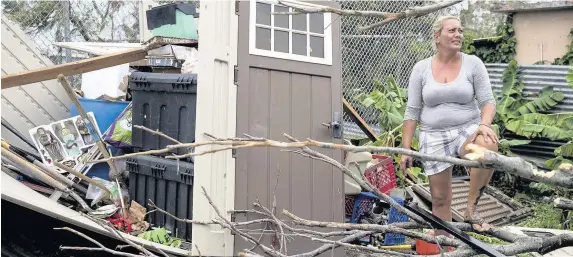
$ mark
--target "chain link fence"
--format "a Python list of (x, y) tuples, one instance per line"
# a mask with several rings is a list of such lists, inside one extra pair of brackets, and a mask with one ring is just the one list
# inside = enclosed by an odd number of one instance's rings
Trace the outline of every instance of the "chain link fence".
[[(121, 42), (126, 43), (139, 42), (139, 1), (105, 1), (95, 0), (23, 1), (4, 0), (1, 4), (2, 15), (18, 25), (31, 39), (37, 46), (41, 53), (55, 64), (59, 64), (81, 60), (86, 58), (93, 57), (86, 53), (58, 47), (53, 43), (60, 42)], [(81, 75), (68, 77), (73, 86), (78, 87), (81, 83)]]
[[(372, 24), (382, 19), (378, 18), (351, 16), (342, 16), (341, 21), (342, 67), (343, 95), (378, 135), (380, 133), (379, 124), (379, 113), (374, 107), (364, 108), (356, 98), (359, 94), (372, 92), (376, 81), (384, 82), (391, 75), (401, 87), (407, 87), (410, 73), (416, 62), (433, 54), (431, 31), (433, 22), (441, 15), (457, 13), (460, 6), (453, 6), (423, 17), (403, 19), (380, 27), (362, 32), (358, 28)], [(417, 6), (423, 6), (435, 3), (435, 1), (396, 0), (388, 1), (346, 1), (338, 1), (344, 10), (364, 10), (390, 12), (399, 12)], [(344, 113), (344, 128), (345, 138), (365, 138), (366, 136), (352, 120), (349, 115)]]
[[(431, 43), (431, 27), (434, 20), (441, 14), (456, 12), (455, 8), (449, 8), (423, 17), (400, 20), (377, 28), (362, 32), (358, 30), (359, 27), (372, 24), (381, 20), (376, 18), (353, 16), (341, 16), (341, 26), (343, 95), (374, 130), (378, 133), (378, 112), (373, 108), (364, 108), (355, 97), (362, 93), (368, 93), (373, 90), (375, 81), (384, 81), (390, 74), (403, 87), (407, 86), (410, 71), (416, 62), (433, 54)], [(140, 1), (134, 0), (113, 1), (79, 0), (39, 1), (19, 1), (1, 1), (2, 15), (19, 25), (36, 44), (41, 52), (56, 64), (70, 62), (92, 57), (85, 53), (54, 46), (54, 42), (139, 42), (139, 15)], [(415, 6), (429, 5), (436, 2), (427, 0), (421, 1), (408, 0), (372, 1), (338, 0), (344, 10), (367, 10), (391, 12), (399, 12)], [(344, 129), (346, 138), (365, 138), (364, 133), (354, 124), (349, 115), (344, 114)], [(81, 84), (81, 75), (76, 75), (69, 78), (73, 85), (77, 87)], [(159, 3), (166, 3), (171, 1), (155, 0)]]

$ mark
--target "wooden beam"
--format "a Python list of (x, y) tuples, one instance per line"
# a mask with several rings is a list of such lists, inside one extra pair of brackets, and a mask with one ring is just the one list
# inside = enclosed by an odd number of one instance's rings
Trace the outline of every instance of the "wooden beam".
[(54, 79), (60, 74), (67, 76), (83, 73), (123, 64), (141, 60), (146, 58), (148, 47), (141, 47), (141, 48), (124, 51), (116, 53), (82, 60), (53, 66), (6, 75), (1, 77), (1, 88), (3, 89)]
[(344, 110), (345, 111), (349, 114), (352, 119), (368, 137), (372, 142), (378, 141), (376, 135), (372, 129), (369, 126), (361, 117), (345, 98), (342, 98), (343, 102)]
[(148, 51), (166, 45), (174, 45), (197, 46), (198, 40), (189, 39), (155, 36), (142, 44), (141, 48), (132, 49), (124, 51), (73, 62), (18, 73), (2, 76), (1, 83), (1, 88), (4, 89), (54, 79), (60, 74), (67, 76), (74, 75), (132, 62), (139, 61), (146, 58)]

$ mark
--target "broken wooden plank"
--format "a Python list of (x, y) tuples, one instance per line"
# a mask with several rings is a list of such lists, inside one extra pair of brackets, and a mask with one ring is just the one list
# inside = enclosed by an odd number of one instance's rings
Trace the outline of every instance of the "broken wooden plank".
[[(57, 79), (63, 87), (70, 98), (74, 104), (84, 122), (88, 128), (93, 127), (94, 121), (92, 121), (83, 108), (73, 90), (64, 75), (59, 74)], [(101, 154), (107, 159), (111, 157), (108, 151), (105, 146), (103, 141), (97, 131), (90, 129), (90, 133), (92, 137), (94, 137), (97, 146)], [(112, 172), (116, 175), (120, 174), (113, 160), (108, 160), (107, 162)]]
[(2, 85), (1, 88), (3, 89), (54, 79), (60, 74), (67, 76), (93, 71), (118, 65), (128, 63), (145, 59), (147, 52), (147, 47), (142, 47), (138, 49), (129, 50), (82, 60), (34, 70), (25, 71), (13, 74), (3, 75), (1, 81)]
[(343, 99), (342, 97), (344, 110), (349, 114), (352, 119), (368, 137), (373, 142), (377, 141), (376, 133), (371, 129), (368, 125), (357, 112), (344, 97)]
[(106, 68), (122, 64), (139, 61), (146, 58), (148, 51), (168, 44), (179, 45), (196, 45), (198, 40), (172, 38), (168, 37), (153, 37), (142, 45), (140, 48), (132, 49), (111, 54), (104, 55), (73, 62), (32, 70), (2, 76), (1, 82), (2, 84), (1, 88), (4, 89), (54, 79), (61, 73), (65, 76), (69, 76)]

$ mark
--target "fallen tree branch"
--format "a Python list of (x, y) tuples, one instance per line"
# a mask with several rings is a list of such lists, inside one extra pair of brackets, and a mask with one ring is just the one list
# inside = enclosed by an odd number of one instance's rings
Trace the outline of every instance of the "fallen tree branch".
[(298, 1), (286, 0), (278, 1), (278, 4), (293, 8), (294, 12), (273, 12), (274, 15), (293, 15), (307, 13), (332, 13), (344, 16), (355, 16), (368, 17), (381, 18), (384, 20), (365, 26), (359, 27), (357, 31), (364, 31), (379, 27), (401, 19), (421, 17), (461, 2), (463, 0), (452, 0), (430, 5), (413, 7), (397, 13), (374, 11), (341, 10), (342, 9), (319, 5), (306, 3)]
[(294, 223), (307, 226), (315, 227), (338, 228), (349, 229), (362, 230), (380, 233), (395, 233), (405, 235), (414, 238), (422, 239), (428, 242), (434, 243), (438, 243), (443, 245), (452, 246), (458, 246), (463, 243), (459, 240), (442, 236), (434, 237), (427, 234), (412, 231), (392, 225), (385, 225), (363, 224), (341, 223), (334, 222), (312, 221), (300, 218), (286, 210), (282, 210), (284, 215), (292, 219), (293, 219)]
[[(100, 243), (96, 240), (78, 231), (68, 227), (63, 227), (61, 228), (54, 228), (54, 230), (65, 230), (73, 233), (79, 236), (84, 238), (98, 246), (99, 247), (78, 247), (64, 246), (60, 246), (61, 251), (62, 250), (67, 250), (88, 251), (102, 251), (107, 252), (114, 255), (130, 257), (141, 257), (142, 255), (137, 254), (133, 254), (117, 251), (106, 247), (102, 244)], [(147, 254), (143, 256), (158, 256), (156, 255), (149, 255)]]
[(573, 200), (563, 198), (557, 197), (559, 198), (554, 199), (554, 207), (557, 208), (565, 210), (573, 210)]
[[(291, 235), (307, 238), (313, 241), (321, 242), (325, 244), (312, 251), (305, 253), (285, 256), (308, 257), (316, 256), (336, 247), (343, 247), (378, 253), (390, 254), (394, 256), (412, 256), (396, 251), (357, 246), (348, 243), (364, 236), (379, 233), (392, 233), (403, 234), (411, 238), (424, 240), (433, 243), (439, 242), (443, 246), (455, 246), (457, 250), (441, 255), (435, 255), (431, 257), (466, 257), (479, 255), (480, 253), (456, 239), (443, 236), (434, 237), (407, 229), (429, 228), (429, 226), (412, 222), (402, 222), (389, 225), (365, 224), (355, 224), (314, 221), (303, 219), (283, 209), (284, 214), (297, 224), (309, 227), (323, 227), (351, 229), (347, 231), (334, 232), (338, 235), (346, 235), (341, 240), (329, 240), (313, 237), (312, 234), (296, 233)], [(511, 256), (523, 253), (532, 252), (547, 253), (559, 248), (573, 246), (573, 233), (563, 234), (550, 237), (532, 237), (512, 233), (502, 228), (494, 227), (484, 233), (498, 238), (509, 243), (504, 245), (492, 245), (493, 248), (505, 255)], [(239, 223), (213, 221), (223, 227), (231, 230), (243, 237), (248, 233), (236, 228)], [(451, 222), (449, 223), (463, 231), (477, 232), (467, 223)], [(270, 221), (283, 224), (285, 229), (289, 230), (293, 229), (281, 220), (267, 219), (260, 219), (261, 223)], [(239, 212), (250, 212), (270, 217), (271, 213), (252, 210), (240, 210)], [(263, 256), (249, 251), (238, 253), (239, 256)], [(265, 246), (249, 234), (246, 239), (255, 243), (260, 247)], [(207, 198), (212, 208), (216, 208), (204, 188), (203, 193)], [(267, 255), (275, 256), (279, 254), (276, 250), (270, 254), (265, 251)], [(264, 207), (255, 202), (253, 205), (260, 208)], [(267, 231), (271, 234), (279, 233), (276, 231)], [(218, 210), (214, 211), (223, 219)], [(265, 250), (272, 250), (268, 246)], [(427, 255), (414, 255), (418, 257)]]
[[(349, 246), (348, 243), (364, 236), (382, 233), (391, 233), (402, 234), (410, 238), (421, 239), (428, 242), (457, 247), (455, 251), (446, 254), (443, 256), (464, 257), (480, 254), (458, 239), (442, 236), (435, 237), (413, 230), (423, 228), (431, 228), (427, 222), (397, 203), (391, 198), (374, 188), (363, 176), (359, 177), (339, 162), (310, 148), (314, 147), (344, 150), (354, 152), (387, 152), (397, 154), (407, 154), (419, 159), (432, 160), (436, 159), (465, 164), (474, 167), (492, 167), (508, 169), (510, 173), (521, 174), (532, 171), (526, 166), (519, 166), (517, 170), (505, 162), (511, 163), (521, 160), (517, 157), (507, 157), (497, 154), (492, 154), (477, 145), (468, 145), (468, 160), (441, 156), (432, 156), (401, 148), (345, 145), (321, 142), (309, 139), (305, 141), (300, 141), (284, 133), (284, 135), (290, 142), (283, 142), (245, 135), (247, 138), (219, 138), (209, 135), (212, 139), (204, 142), (187, 143), (170, 145), (161, 150), (168, 151), (181, 148), (191, 148), (203, 145), (225, 146), (191, 154), (198, 155), (238, 148), (261, 147), (275, 147), (329, 163), (354, 179), (364, 190), (372, 193), (406, 215), (415, 222), (394, 223), (390, 225), (366, 224), (354, 224), (305, 220), (285, 210), (281, 212), (296, 225), (312, 228), (318, 228), (322, 227), (340, 229), (340, 231), (326, 232), (320, 232), (302, 228), (294, 228), (278, 218), (275, 214), (276, 203), (273, 198), (271, 210), (257, 202), (253, 203), (254, 207), (261, 210), (226, 210), (226, 212), (261, 214), (260, 218), (243, 222), (231, 222), (224, 218), (203, 187), (203, 193), (219, 218), (204, 222), (177, 218), (176, 216), (158, 208), (150, 201), (151, 207), (178, 220), (196, 225), (217, 224), (224, 228), (232, 231), (239, 236), (254, 244), (255, 248), (242, 251), (240, 256), (259, 256), (253, 252), (258, 247), (267, 256), (281, 257), (286, 256), (308, 257), (318, 255), (332, 249)], [(500, 228), (494, 227), (482, 233), (505, 241), (510, 244), (499, 246), (494, 246), (499, 252), (510, 255), (528, 252), (542, 252), (573, 244), (573, 234), (564, 234), (548, 238), (542, 238), (517, 235)], [(309, 252), (295, 255), (288, 255), (286, 247), (287, 239), (296, 236), (324, 243), (325, 244)], [(263, 244), (261, 240), (264, 234), (274, 234), (281, 245), (277, 249)], [(475, 232), (469, 223), (449, 222), (460, 230)], [(558, 170), (559, 174), (565, 176), (572, 173), (570, 166), (563, 166)], [(264, 229), (241, 229), (241, 227), (255, 224), (264, 225)], [(343, 235), (341, 239), (323, 240), (327, 237), (338, 237)], [(252, 234), (260, 234), (261, 238), (257, 239)], [(554, 183), (562, 180), (547, 180)], [(119, 159), (124, 156), (115, 156)], [(271, 229), (267, 229), (269, 224)]]
[[(415, 151), (402, 148), (370, 146), (362, 146), (346, 145), (316, 141), (311, 139), (305, 141), (285, 142), (273, 140), (250, 137), (248, 138), (238, 138), (216, 139), (200, 142), (169, 145), (164, 149), (141, 152), (112, 157), (110, 158), (90, 161), (90, 163), (96, 163), (105, 162), (111, 159), (115, 160), (140, 155), (166, 153), (174, 149), (183, 148), (192, 148), (205, 145), (211, 145), (228, 146), (223, 148), (217, 148), (205, 151), (186, 154), (178, 157), (186, 157), (197, 156), (211, 153), (233, 149), (263, 147), (270, 147), (302, 149), (304, 153), (332, 164), (344, 171), (345, 167), (341, 164), (331, 159), (312, 150), (309, 151), (310, 147), (316, 147), (341, 150), (352, 152), (370, 152), (409, 155), (417, 159), (428, 161), (439, 161), (467, 167), (488, 168), (492, 168), (505, 171), (510, 174), (529, 179), (538, 182), (563, 187), (567, 189), (573, 189), (573, 172), (569, 166), (563, 165), (560, 169), (549, 172), (540, 171), (533, 165), (519, 157), (509, 157), (493, 152), (474, 144), (468, 144), (466, 148), (469, 153), (464, 157), (468, 160), (446, 156), (436, 156), (425, 154)], [(369, 188), (364, 187), (365, 183), (357, 181), (365, 189)], [(344, 173), (350, 176), (354, 176), (352, 172)], [(286, 134), (284, 135), (292, 141), (293, 138)], [(165, 158), (176, 158), (176, 156), (168, 156)], [(373, 191), (379, 197), (382, 196)], [(384, 198), (380, 199), (391, 201)]]
[(516, 176), (551, 185), (563, 187), (567, 189), (573, 189), (573, 169), (571, 164), (563, 164), (556, 170), (545, 172), (538, 169), (532, 164), (519, 157), (508, 157), (479, 146), (475, 144), (469, 144), (465, 147), (468, 152), (465, 157), (470, 160), (476, 161), (492, 167), (495, 169), (502, 170), (508, 173)]
[(159, 131), (156, 131), (140, 125), (133, 125), (134, 128), (137, 128), (153, 134), (163, 137), (177, 144), (180, 144), (181, 142)]

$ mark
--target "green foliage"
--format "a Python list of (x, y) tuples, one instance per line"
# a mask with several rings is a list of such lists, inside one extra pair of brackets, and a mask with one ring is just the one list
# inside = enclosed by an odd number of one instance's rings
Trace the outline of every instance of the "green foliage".
[[(374, 90), (369, 93), (362, 93), (355, 96), (354, 100), (360, 102), (363, 107), (373, 107), (379, 111), (379, 124), (382, 134), (378, 136), (378, 140), (372, 145), (381, 146), (386, 146), (395, 147), (399, 141), (401, 143), (401, 132), (406, 106), (406, 101), (407, 89), (401, 88), (391, 74), (386, 78), (385, 83), (378, 81), (374, 81)], [(411, 146), (417, 150), (417, 141), (414, 139)]]
[(413, 182), (421, 184), (422, 183), (428, 183), (429, 180), (428, 179), (427, 175), (423, 172), (422, 168), (418, 167), (412, 167), (409, 172), (414, 178), (415, 176), (415, 181)]
[(517, 225), (519, 226), (535, 228), (560, 229), (562, 225), (560, 220), (561, 212), (550, 204), (546, 203), (540, 203), (532, 205), (533, 212), (533, 216)]
[[(513, 17), (509, 14), (506, 21), (498, 26), (496, 30), (497, 37), (487, 40), (483, 40), (478, 43), (473, 41), (474, 34), (470, 31), (469, 38), (472, 38), (471, 43), (467, 42), (465, 48), (462, 44), (465, 53), (476, 55), (486, 63), (507, 63), (514, 59), (516, 52), (516, 41), (514, 29), (512, 23)], [(464, 37), (466, 37), (466, 33), (464, 31)]]
[[(495, 122), (492, 126), (492, 128), (500, 140), (499, 149), (499, 153), (510, 156), (514, 154), (510, 150), (510, 146), (524, 145), (531, 142), (528, 140), (510, 140), (503, 138), (506, 129), (507, 122), (511, 120), (514, 116), (513, 114), (523, 106), (527, 102), (523, 96), (522, 93), (524, 86), (523, 82), (519, 78), (519, 71), (517, 62), (513, 61), (510, 61), (507, 68), (504, 71), (502, 75), (502, 84), (503, 84), (500, 97), (498, 95)], [(513, 183), (513, 178), (509, 177), (507, 178), (503, 178), (504, 181)]]
[(475, 38), (475, 33), (472, 31), (466, 29), (465, 31), (464, 29), (463, 36), (462, 47), (461, 51), (467, 54), (471, 54), (475, 52), (476, 50), (475, 45), (474, 47), (473, 42)]
[[(502, 85), (501, 95), (498, 96), (495, 122), (494, 126), (492, 126), (500, 139), (500, 153), (507, 155), (511, 155), (510, 146), (529, 144), (527, 140), (523, 141), (507, 140), (502, 137), (508, 131), (529, 139), (539, 137), (546, 138), (552, 140), (560, 140), (573, 141), (573, 113), (564, 113), (546, 114), (564, 99), (564, 93), (554, 91), (552, 87), (543, 87), (536, 98), (532, 100), (527, 100), (523, 95), (524, 85), (520, 77), (520, 71), (516, 61), (511, 60), (502, 75)], [(564, 153), (571, 154), (571, 147), (569, 143), (555, 151), (556, 158), (547, 161), (546, 164), (551, 168), (556, 168), (560, 163), (568, 161), (561, 155)]]
[(500, 239), (495, 237), (491, 237), (484, 235), (479, 234), (474, 232), (467, 232), (467, 234), (474, 238), (479, 240), (488, 244), (497, 245), (504, 245), (508, 244), (508, 243)]
[[(525, 85), (521, 81), (519, 78), (519, 71), (518, 66), (516, 61), (513, 60), (508, 63), (508, 67), (507, 67), (502, 74), (502, 94), (498, 97), (496, 111), (497, 113), (496, 118), (503, 122), (507, 122), (510, 118), (510, 114), (521, 107), (526, 101), (522, 94), (523, 89)], [(502, 130), (499, 132), (503, 133), (503, 127), (499, 126)]]
[(380, 125), (382, 130), (386, 131), (390, 130), (398, 126), (402, 123), (404, 110), (406, 105), (404, 94), (406, 89), (401, 89), (392, 76), (389, 76), (383, 86), (379, 81), (375, 81), (374, 86), (374, 90), (368, 95), (358, 95), (357, 98), (363, 106), (368, 107), (373, 106), (380, 111)]
[(526, 103), (520, 107), (515, 111), (508, 115), (512, 118), (516, 118), (526, 114), (547, 111), (551, 109), (561, 101), (564, 99), (565, 95), (561, 92), (555, 92), (552, 87), (544, 87), (540, 92), (538, 98), (532, 101)]
[[(359, 102), (364, 107), (373, 107), (380, 112), (378, 117), (381, 134), (377, 136), (377, 141), (369, 144), (376, 146), (398, 147), (402, 140), (402, 127), (407, 101), (407, 89), (401, 88), (392, 75), (388, 75), (384, 83), (377, 81), (374, 82), (374, 89), (369, 93), (361, 93), (352, 98)], [(428, 181), (421, 168), (414, 167), (408, 172), (416, 177), (416, 181), (424, 183)], [(405, 172), (401, 170), (400, 165), (395, 165), (395, 173), (397, 176), (398, 187), (405, 183)], [(418, 150), (418, 136), (419, 132), (417, 129), (413, 138), (411, 147), (415, 150)], [(393, 155), (393, 162), (397, 164), (400, 163), (401, 155)]]
[(570, 44), (567, 47), (567, 52), (562, 57), (558, 58), (555, 59), (553, 63), (555, 65), (573, 65), (573, 29), (572, 27), (568, 36), (570, 40)]
[(506, 128), (510, 131), (514, 132), (515, 134), (529, 138), (540, 137), (547, 138), (553, 140), (565, 140), (573, 138), (573, 131), (566, 130), (559, 127), (549, 125), (529, 123), (523, 120), (512, 120), (506, 123)]
[(573, 88), (573, 66), (571, 67), (570, 67), (566, 76), (565, 79), (569, 84), (570, 87)]
[(559, 147), (554, 150), (555, 155), (567, 157), (573, 157), (573, 141), (569, 141), (569, 142)]
[(177, 238), (170, 237), (167, 232), (165, 228), (155, 228), (155, 229), (139, 234), (138, 237), (146, 240), (172, 247), (179, 248), (182, 242), (182, 240)]
[(511, 151), (511, 147), (516, 146), (529, 144), (532, 141), (528, 140), (510, 140), (503, 138), (502, 137), (499, 141), (498, 152), (504, 155), (509, 156), (514, 155)]
[(547, 160), (545, 163), (547, 166), (553, 168), (558, 167), (563, 163), (568, 163), (573, 164), (573, 162), (572, 162), (561, 155), (557, 155), (557, 157)]

